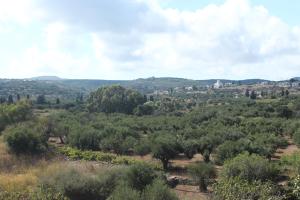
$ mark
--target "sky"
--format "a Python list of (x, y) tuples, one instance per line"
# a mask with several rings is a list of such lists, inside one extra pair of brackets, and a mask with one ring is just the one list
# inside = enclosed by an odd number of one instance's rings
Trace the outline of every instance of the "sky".
[(195, 79), (207, 79), (216, 78), (237, 79), (260, 78), (274, 80), (281, 80), (293, 77), (300, 76), (300, 0), (294, 0), (122, 0), (0, 0), (0, 78), (26, 78), (38, 76), (52, 75), (65, 78), (84, 79), (119, 79), (126, 80), (151, 77), (177, 77)]

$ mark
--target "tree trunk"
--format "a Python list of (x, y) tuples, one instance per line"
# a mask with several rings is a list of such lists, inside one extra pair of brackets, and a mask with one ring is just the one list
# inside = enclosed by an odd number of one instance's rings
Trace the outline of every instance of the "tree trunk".
[(165, 170), (169, 169), (168, 168), (168, 162), (169, 164), (168, 160), (162, 160), (163, 168)]
[(65, 144), (63, 139), (62, 136), (59, 136), (59, 137), (61, 144)]
[(206, 192), (207, 191), (207, 187), (205, 179), (201, 178), (199, 181), (199, 190), (202, 192)]

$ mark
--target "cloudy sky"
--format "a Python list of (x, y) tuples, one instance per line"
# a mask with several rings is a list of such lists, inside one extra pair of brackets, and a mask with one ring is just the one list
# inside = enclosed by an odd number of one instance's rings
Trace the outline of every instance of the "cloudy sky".
[(277, 80), (300, 76), (300, 0), (145, 0), (0, 0), (0, 78), (21, 78), (45, 75), (54, 75), (66, 78), (117, 79), (129, 79), (144, 78), (152, 76), (159, 77), (179, 77), (196, 79), (225, 78), (233, 79), (262, 78)]

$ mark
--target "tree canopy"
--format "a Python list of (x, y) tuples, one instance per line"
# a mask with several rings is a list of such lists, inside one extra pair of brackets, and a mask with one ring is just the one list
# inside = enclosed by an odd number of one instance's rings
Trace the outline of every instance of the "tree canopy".
[(96, 91), (91, 93), (89, 98), (88, 101), (88, 108), (90, 112), (120, 113), (132, 114), (134, 110), (138, 105), (142, 105), (146, 101), (145, 97), (138, 92), (136, 91), (119, 86), (109, 86), (100, 88)]

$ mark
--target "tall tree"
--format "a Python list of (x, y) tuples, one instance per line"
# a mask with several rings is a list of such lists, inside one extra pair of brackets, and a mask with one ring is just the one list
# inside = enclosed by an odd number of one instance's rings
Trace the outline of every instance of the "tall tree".
[(288, 97), (290, 93), (289, 90), (286, 90), (285, 92), (285, 96)]
[(0, 104), (1, 104), (6, 102), (6, 98), (4, 97), (0, 97)]
[(20, 98), (20, 94), (17, 94), (17, 101), (20, 101), (21, 97)]
[(168, 169), (169, 161), (169, 160), (173, 158), (178, 154), (176, 141), (175, 141), (173, 137), (169, 136), (160, 136), (156, 138), (152, 148), (153, 157), (160, 160), (162, 162), (164, 170)]
[(45, 104), (46, 102), (46, 100), (45, 95), (39, 95), (37, 98), (36, 103), (39, 104)]
[(257, 95), (255, 91), (253, 90), (252, 89), (250, 96), (251, 99), (255, 100), (257, 97)]
[(110, 86), (108, 87), (104, 87), (100, 88), (96, 91), (91, 93), (89, 98), (88, 101), (88, 108), (90, 112), (99, 112), (112, 113), (116, 112), (121, 113), (132, 114), (134, 109), (139, 105), (141, 105), (145, 103), (145, 101), (144, 96), (139, 93), (136, 91), (124, 88), (125, 87), (117, 86)]
[(10, 95), (8, 97), (8, 103), (10, 104), (14, 103), (13, 97), (14, 96)]
[(250, 97), (250, 93), (249, 89), (246, 89), (245, 94), (246, 97)]

